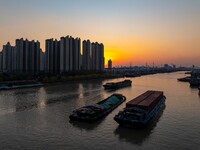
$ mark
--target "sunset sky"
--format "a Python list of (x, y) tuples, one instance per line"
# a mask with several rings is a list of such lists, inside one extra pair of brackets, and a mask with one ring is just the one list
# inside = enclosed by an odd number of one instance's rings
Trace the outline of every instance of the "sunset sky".
[(166, 63), (171, 64), (191, 66), (192, 64), (200, 66), (200, 0), (0, 0), (0, 48), (9, 41), (14, 45), (15, 39), (23, 37), (32, 40), (39, 40), (41, 43), (41, 48), (45, 51), (45, 39), (52, 38), (59, 38), (62, 36), (70, 35), (74, 37), (79, 37), (83, 40), (87, 39), (104, 43), (105, 47), (105, 52), (106, 64), (108, 59), (112, 59), (114, 66), (129, 65), (141, 65), (150, 64), (161, 65)]

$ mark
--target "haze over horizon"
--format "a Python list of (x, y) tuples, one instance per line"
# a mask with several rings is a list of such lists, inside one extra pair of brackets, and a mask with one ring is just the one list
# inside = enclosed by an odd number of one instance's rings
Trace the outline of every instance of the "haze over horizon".
[(106, 64), (108, 59), (112, 59), (114, 66), (129, 65), (145, 65), (145, 63), (159, 65), (167, 63), (171, 64), (191, 66), (193, 65), (200, 66), (200, 46), (199, 42), (200, 36), (200, 0), (145, 0), (103, 0), (99, 1), (95, 0), (41, 0), (0, 0), (0, 15), (1, 21), (0, 36), (0, 48), (8, 42), (10, 42), (13, 46), (15, 43), (15, 39), (23, 37), (23, 38), (31, 40), (39, 40), (41, 43), (41, 48), (45, 51), (45, 39), (54, 38), (60, 39), (60, 37), (70, 35), (74, 37), (80, 37), (82, 41), (89, 39), (93, 42), (99, 41), (105, 45), (105, 50)]

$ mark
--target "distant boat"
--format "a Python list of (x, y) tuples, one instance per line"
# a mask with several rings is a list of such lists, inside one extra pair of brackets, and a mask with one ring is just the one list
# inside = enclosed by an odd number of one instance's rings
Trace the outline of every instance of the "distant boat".
[(190, 70), (189, 72), (185, 72), (185, 74), (192, 74), (192, 72)]
[(132, 81), (130, 80), (123, 80), (125, 81), (115, 82), (110, 82), (103, 85), (104, 88), (107, 89), (117, 89), (130, 86), (132, 85)]
[(118, 106), (126, 100), (126, 97), (120, 94), (114, 94), (109, 97), (95, 104), (87, 106), (85, 106), (73, 111), (71, 115), (69, 116), (70, 120), (80, 121), (87, 122), (94, 122), (107, 115), (108, 114)]
[(191, 78), (192, 77), (187, 76), (189, 77), (179, 78), (177, 79), (178, 81), (183, 82), (190, 82)]
[(200, 85), (200, 79), (198, 78), (192, 78), (190, 81), (190, 86), (193, 87), (199, 87)]
[(126, 72), (125, 77), (140, 77), (142, 75), (138, 73), (127, 73)]
[(114, 118), (114, 120), (122, 126), (131, 127), (133, 128), (144, 127), (150, 123), (153, 118), (157, 115), (160, 109), (164, 106), (165, 106), (165, 96), (164, 96), (162, 91), (147, 91), (134, 99), (126, 103), (126, 107), (124, 110), (119, 112)]
[(39, 87), (45, 85), (39, 82), (35, 81), (30, 80), (32, 81), (16, 81), (5, 83), (1, 83), (0, 86), (0, 90), (10, 90), (24, 88)]

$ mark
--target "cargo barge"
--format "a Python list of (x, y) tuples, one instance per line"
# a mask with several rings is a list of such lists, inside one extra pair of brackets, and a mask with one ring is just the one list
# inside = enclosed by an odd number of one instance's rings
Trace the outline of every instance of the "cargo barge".
[(134, 128), (143, 127), (147, 126), (151, 121), (158, 113), (160, 109), (162, 109), (165, 105), (165, 96), (164, 96), (162, 91), (147, 91), (134, 99), (126, 103), (126, 108), (122, 111), (119, 112), (114, 118), (114, 120), (122, 126), (130, 127)]
[(114, 94), (109, 97), (95, 104), (87, 106), (85, 106), (73, 111), (71, 115), (69, 116), (70, 120), (80, 121), (85, 122), (94, 122), (102, 118), (108, 114), (118, 106), (126, 100), (126, 97), (120, 94)]
[(192, 87), (196, 87), (200, 86), (200, 79), (198, 78), (192, 78), (190, 81), (190, 86)]
[(190, 82), (191, 78), (192, 77), (185, 77), (183, 78), (178, 78), (177, 80), (181, 82)]
[(111, 82), (107, 83), (104, 85), (102, 86), (106, 89), (117, 89), (130, 86), (132, 85), (132, 81), (130, 80), (123, 80), (125, 81), (115, 82)]

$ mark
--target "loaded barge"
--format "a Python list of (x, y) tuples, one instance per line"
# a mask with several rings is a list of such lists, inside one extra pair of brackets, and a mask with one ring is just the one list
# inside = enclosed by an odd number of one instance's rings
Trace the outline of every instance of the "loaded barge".
[(107, 89), (117, 89), (130, 86), (132, 85), (132, 81), (130, 80), (123, 80), (125, 81), (115, 82), (110, 82), (103, 85), (104, 88)]
[(183, 82), (190, 82), (191, 78), (189, 75), (188, 77), (180, 78), (177, 79), (178, 81)]
[(131, 127), (133, 128), (144, 127), (150, 123), (151, 121), (165, 105), (165, 101), (166, 97), (164, 96), (162, 91), (148, 91), (135, 98), (127, 103), (126, 104), (126, 108), (122, 111), (119, 112), (114, 118), (114, 120), (122, 126)]
[(85, 106), (73, 111), (71, 115), (69, 116), (70, 120), (80, 121), (85, 122), (94, 122), (102, 118), (108, 114), (118, 106), (126, 100), (126, 97), (120, 94), (114, 94), (109, 97), (93, 105)]

